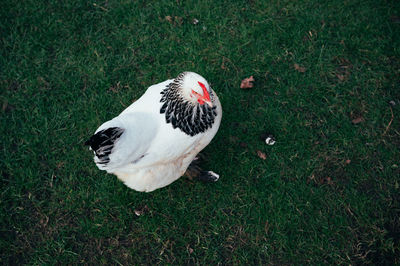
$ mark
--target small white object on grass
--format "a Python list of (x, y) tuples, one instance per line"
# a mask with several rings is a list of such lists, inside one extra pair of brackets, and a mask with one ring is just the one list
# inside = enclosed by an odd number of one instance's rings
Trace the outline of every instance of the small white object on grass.
[(274, 145), (276, 143), (276, 139), (275, 138), (272, 134), (266, 133), (265, 133), (261, 135), (261, 139), (268, 145)]
[(276, 142), (275, 138), (272, 136), (268, 137), (267, 137), (265, 141), (267, 145), (274, 145)]
[(215, 178), (214, 181), (214, 182), (218, 181), (218, 180), (220, 176), (214, 172), (212, 171), (208, 171), (209, 174)]

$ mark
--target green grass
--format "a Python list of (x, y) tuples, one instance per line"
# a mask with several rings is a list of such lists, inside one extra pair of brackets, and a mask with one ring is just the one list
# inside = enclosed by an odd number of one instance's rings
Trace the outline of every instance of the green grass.
[[(400, 147), (400, 1), (393, 1), (289, 1), (242, 1), (221, 3), (212, 1), (29, 1), (4, 1), (0, 10), (0, 46), (1, 129), (0, 263), (5, 264), (107, 264), (370, 264), (400, 264)], [(186, 70), (198, 72), (210, 82), (222, 101), (224, 113), (220, 131), (204, 152), (208, 159), (206, 166), (222, 175), (216, 184), (204, 184), (183, 178), (167, 187), (148, 194), (131, 191), (114, 177), (98, 170), (92, 160), (92, 154), (82, 144), (101, 123), (115, 116), (142, 94), (149, 85), (174, 77)], [(264, 145), (257, 136), (266, 131), (274, 133), (278, 142), (273, 146)], [(257, 80), (253, 89), (239, 89), (240, 80), (251, 75)], [(263, 160), (257, 157), (257, 149), (266, 152), (268, 159)], [(297, 71), (293, 64), (306, 68), (304, 73)], [(352, 124), (352, 119), (363, 117), (362, 123)], [(146, 211), (141, 217), (134, 214), (137, 209)], [(197, 25), (190, 23), (195, 17), (200, 21)], [(166, 21), (165, 16), (172, 16), (172, 22)]]

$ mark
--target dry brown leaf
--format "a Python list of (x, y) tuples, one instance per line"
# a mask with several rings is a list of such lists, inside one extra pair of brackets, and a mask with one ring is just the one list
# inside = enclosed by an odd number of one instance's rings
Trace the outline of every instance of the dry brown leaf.
[(358, 117), (352, 120), (353, 125), (354, 124), (358, 124), (364, 121), (363, 117)]
[(195, 251), (193, 249), (189, 247), (188, 250), (189, 254), (191, 254)]
[(264, 160), (266, 160), (267, 157), (265, 153), (259, 150), (257, 150), (257, 153), (258, 157)]
[(170, 16), (166, 16), (165, 18), (168, 22), (172, 23), (173, 21), (172, 17)]
[(295, 70), (297, 70), (299, 72), (304, 73), (306, 70), (306, 68), (301, 66), (296, 63), (294, 65)]
[(252, 83), (255, 81), (253, 77), (254, 76), (251, 76), (248, 78), (243, 79), (241, 83), (240, 88), (243, 89), (253, 88), (254, 84)]

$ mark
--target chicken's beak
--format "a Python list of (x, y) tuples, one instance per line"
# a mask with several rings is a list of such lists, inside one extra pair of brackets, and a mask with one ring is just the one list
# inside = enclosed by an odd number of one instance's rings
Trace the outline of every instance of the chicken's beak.
[(211, 101), (210, 100), (206, 100), (205, 102), (211, 109), (213, 106), (213, 105)]

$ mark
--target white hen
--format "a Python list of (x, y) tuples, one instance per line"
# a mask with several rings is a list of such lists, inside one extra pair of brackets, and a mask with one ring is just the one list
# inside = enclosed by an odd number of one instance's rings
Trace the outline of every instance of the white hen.
[[(207, 81), (201, 76), (192, 72), (183, 72), (177, 77), (149, 87), (143, 96), (127, 108), (118, 116), (100, 126), (92, 137), (86, 143), (95, 152), (94, 160), (98, 168), (114, 174), (129, 187), (135, 190), (148, 192), (169, 185), (183, 175), (192, 161), (201, 150), (208, 145), (217, 132), (221, 122), (222, 110), (220, 102), (216, 94), (210, 87)], [(217, 178), (216, 174), (210, 171), (209, 174)]]

